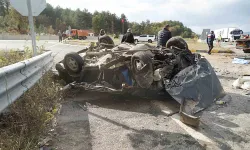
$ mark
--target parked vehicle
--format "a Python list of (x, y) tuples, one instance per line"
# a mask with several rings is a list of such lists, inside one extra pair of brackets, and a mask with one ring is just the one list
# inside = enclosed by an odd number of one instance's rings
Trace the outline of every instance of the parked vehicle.
[(240, 39), (240, 38), (243, 33), (243, 31), (237, 28), (223, 28), (215, 30), (214, 31), (216, 40), (217, 39), (219, 39), (217, 38), (221, 35), (223, 43), (224, 42), (231, 42), (229, 41), (233, 42), (238, 39)]
[(74, 39), (84, 40), (88, 38), (86, 37), (90, 34), (84, 30), (72, 29), (70, 35), (68, 29), (66, 32), (66, 37), (72, 37)]
[(240, 39), (236, 40), (236, 49), (241, 49), (245, 52), (243, 53), (250, 53), (250, 38), (246, 38), (244, 39)]
[(146, 42), (151, 43), (155, 41), (156, 41), (156, 36), (154, 35), (141, 35), (139, 36), (134, 36), (135, 41), (136, 43), (141, 42)]

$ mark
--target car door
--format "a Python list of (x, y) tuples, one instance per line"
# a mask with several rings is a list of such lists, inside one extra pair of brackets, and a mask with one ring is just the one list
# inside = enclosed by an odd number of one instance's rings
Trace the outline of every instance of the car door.
[(147, 35), (140, 35), (139, 40), (139, 41), (143, 42), (147, 41)]

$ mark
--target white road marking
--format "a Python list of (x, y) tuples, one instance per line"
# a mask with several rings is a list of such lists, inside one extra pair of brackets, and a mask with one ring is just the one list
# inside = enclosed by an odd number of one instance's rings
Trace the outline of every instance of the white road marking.
[(62, 43), (57, 43), (53, 45), (46, 48), (51, 48), (56, 46)]
[(179, 114), (174, 114), (176, 115), (171, 116), (171, 120), (172, 119), (182, 128), (191, 136), (195, 139), (201, 144), (206, 144), (207, 148), (212, 149), (220, 149), (215, 142), (208, 137), (206, 136), (202, 133), (198, 131), (197, 131), (181, 122), (180, 119), (180, 118)]
[[(179, 112), (178, 114), (172, 115), (171, 118), (174, 121), (184, 130), (191, 136), (195, 139), (201, 144), (199, 145), (205, 145), (206, 149), (210, 149), (212, 150), (216, 149), (220, 149), (214, 141), (199, 131), (196, 130), (192, 128), (180, 121), (180, 119)], [(172, 108), (171, 109), (171, 104), (167, 106), (166, 104), (158, 102), (157, 102), (155, 103), (154, 103), (157, 107), (161, 109), (162, 112), (168, 115), (176, 109)]]

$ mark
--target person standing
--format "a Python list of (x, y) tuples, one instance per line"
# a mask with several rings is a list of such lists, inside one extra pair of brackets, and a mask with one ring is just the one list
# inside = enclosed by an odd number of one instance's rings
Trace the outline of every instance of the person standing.
[(126, 31), (128, 32), (123, 36), (121, 43), (123, 43), (124, 42), (133, 44), (135, 42), (134, 38), (134, 34), (133, 36), (132, 32), (130, 28)]
[(59, 42), (62, 42), (62, 34), (60, 30), (59, 30), (58, 34), (59, 38)]
[(158, 34), (157, 47), (166, 47), (166, 44), (169, 39), (172, 38), (172, 35), (169, 29), (171, 27), (167, 24), (163, 29), (158, 32)]
[(213, 44), (215, 37), (214, 31), (211, 31), (210, 34), (207, 35), (207, 42), (209, 49), (208, 54), (211, 55), (211, 52), (213, 48)]
[(98, 40), (99, 43), (100, 41), (99, 40), (101, 36), (104, 36), (106, 34), (104, 29), (101, 29), (99, 33)]

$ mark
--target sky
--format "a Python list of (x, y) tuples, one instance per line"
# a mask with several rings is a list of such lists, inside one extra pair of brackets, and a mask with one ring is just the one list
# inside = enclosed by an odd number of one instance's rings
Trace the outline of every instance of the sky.
[(128, 20), (138, 22), (144, 21), (148, 19), (152, 22), (160, 22), (166, 20), (174, 20), (183, 22), (184, 25), (192, 29), (195, 33), (201, 34), (202, 29), (208, 29), (215, 30), (221, 28), (232, 27), (236, 27), (242, 29), (243, 31), (250, 32), (250, 0), (47, 0), (47, 3), (50, 3), (53, 7), (59, 6), (63, 8), (70, 8), (74, 10), (78, 8), (82, 10), (86, 8), (89, 12), (100, 11), (109, 11), (118, 15), (119, 16), (123, 13), (127, 16)]

